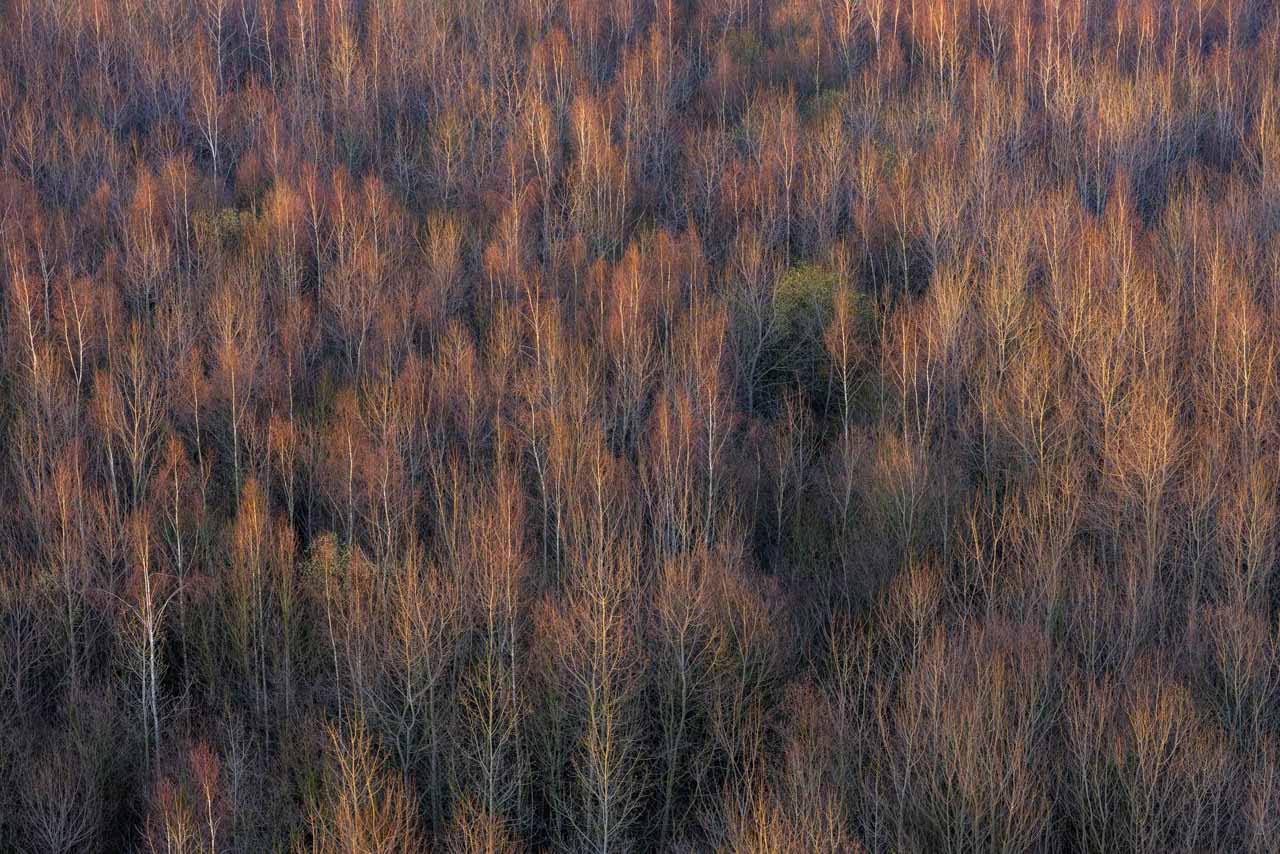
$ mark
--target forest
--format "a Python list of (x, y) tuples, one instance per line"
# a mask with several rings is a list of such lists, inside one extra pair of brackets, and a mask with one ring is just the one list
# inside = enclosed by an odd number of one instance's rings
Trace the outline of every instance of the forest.
[(0, 851), (337, 854), (621, 852), (1275, 852), (1280, 844), (1280, 7), (1274, 0), (0, 0)]

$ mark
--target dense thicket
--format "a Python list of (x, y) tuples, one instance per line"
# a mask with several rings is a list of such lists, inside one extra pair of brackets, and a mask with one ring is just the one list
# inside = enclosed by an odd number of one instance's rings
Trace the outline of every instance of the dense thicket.
[(200, 852), (587, 851), (1275, 851), (1280, 845), (1280, 376), (1280, 11), (1264, 0), (0, 0), (0, 850)]

